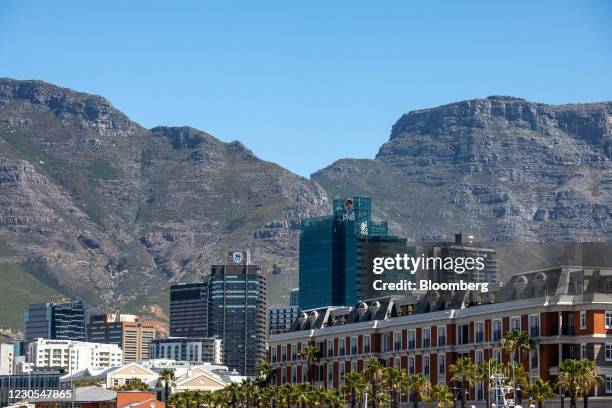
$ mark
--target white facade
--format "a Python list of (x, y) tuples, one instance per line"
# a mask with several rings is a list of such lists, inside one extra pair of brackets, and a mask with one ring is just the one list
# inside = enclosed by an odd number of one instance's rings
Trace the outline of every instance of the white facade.
[(0, 346), (0, 375), (9, 375), (14, 374), (13, 368), (14, 352), (14, 345), (6, 343), (2, 343)]
[(34, 368), (44, 368), (63, 367), (70, 373), (88, 368), (122, 366), (122, 350), (116, 344), (105, 344), (84, 342), (67, 340), (51, 340), (39, 338), (28, 345), (28, 362), (32, 363)]
[(184, 361), (194, 363), (200, 363), (223, 364), (223, 343), (221, 339), (215, 338), (197, 338), (172, 337), (164, 339), (156, 339), (151, 342), (149, 346), (149, 353), (150, 359), (167, 359), (177, 361)]

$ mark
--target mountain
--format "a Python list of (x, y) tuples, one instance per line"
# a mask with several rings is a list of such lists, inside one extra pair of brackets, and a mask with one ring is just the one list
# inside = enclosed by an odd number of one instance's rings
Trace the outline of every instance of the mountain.
[[(261, 160), (239, 142), (226, 143), (191, 127), (142, 128), (101, 97), (78, 92), (37, 81), (0, 80), (0, 326), (18, 327), (25, 303), (82, 295), (99, 310), (112, 307), (166, 320), (167, 288), (172, 282), (193, 281), (208, 271), (211, 264), (224, 261), (227, 251), (237, 248), (251, 250), (253, 261), (271, 270), (269, 282), (270, 304), (286, 303), (289, 289), (297, 284), (299, 218), (329, 213), (329, 196), (372, 195), (375, 217), (389, 220), (392, 232), (415, 240), (449, 238), (458, 231), (475, 233), (483, 240), (505, 244), (499, 263), (507, 274), (529, 266), (541, 266), (568, 250), (550, 242), (610, 241), (612, 237), (612, 103), (551, 106), (503, 96), (466, 101), (404, 114), (393, 127), (390, 138), (373, 160), (342, 159), (304, 179), (275, 164)], [(534, 250), (534, 242), (545, 242), (547, 246)], [(602, 253), (601, 246), (588, 251)]]
[[(298, 176), (275, 164), (261, 160), (239, 142), (225, 143), (206, 133), (189, 127), (160, 127), (145, 129), (117, 110), (104, 98), (62, 88), (42, 82), (0, 79), (0, 251), (0, 271), (3, 277), (29, 275), (10, 290), (14, 308), (21, 309), (28, 299), (17, 294), (32, 287), (52, 298), (82, 295), (99, 308), (114, 306), (136, 311), (148, 303), (167, 304), (168, 295), (165, 290), (169, 283), (194, 280), (208, 271), (211, 264), (224, 261), (227, 251), (237, 248), (251, 249), (253, 261), (273, 270), (274, 279), (270, 279), (272, 303), (278, 303), (294, 281), (300, 217), (319, 215), (328, 208), (326, 194), (316, 183)], [(15, 323), (16, 317), (0, 315), (0, 323)]]
[(591, 241), (612, 241), (612, 102), (552, 106), (504, 96), (493, 96), (488, 98), (458, 102), (435, 108), (414, 111), (404, 115), (393, 126), (389, 141), (382, 146), (373, 160), (342, 159), (312, 175), (312, 179), (324, 187), (330, 196), (360, 193), (372, 195), (379, 218), (388, 219), (396, 233), (420, 240), (447, 239), (457, 232), (472, 232), (485, 241), (510, 242)]

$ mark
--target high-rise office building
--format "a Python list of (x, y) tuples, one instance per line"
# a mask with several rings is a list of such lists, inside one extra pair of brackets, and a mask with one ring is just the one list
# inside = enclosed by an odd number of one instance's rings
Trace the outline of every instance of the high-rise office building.
[[(404, 253), (415, 250), (407, 247), (406, 239), (388, 235), (388, 224), (383, 221), (373, 221), (371, 215), (371, 197), (357, 196), (352, 198), (333, 199), (333, 215), (301, 220), (299, 272), (300, 308), (304, 310), (332, 305), (337, 306), (351, 305), (360, 299), (372, 297), (373, 289), (370, 282), (372, 278), (372, 261), (375, 256), (393, 256), (397, 253)], [(377, 292), (376, 296), (390, 294), (385, 292)], [(411, 275), (405, 275), (402, 279), (411, 279)], [(391, 274), (387, 274), (386, 278), (391, 280)]]
[(149, 358), (149, 346), (156, 336), (156, 331), (154, 326), (148, 322), (140, 321), (137, 316), (114, 313), (109, 314), (93, 315), (90, 317), (89, 330), (89, 340), (92, 342), (117, 345), (123, 350), (123, 363), (125, 364)]
[(469, 282), (482, 282), (493, 283), (497, 282), (497, 272), (496, 253), (495, 249), (487, 246), (479, 242), (475, 236), (471, 235), (465, 235), (460, 233), (455, 235), (455, 242), (438, 242), (430, 244), (424, 244), (424, 248), (429, 256), (443, 258), (483, 258), (484, 268), (481, 270), (474, 269), (460, 274), (453, 270), (448, 270), (438, 267), (435, 270), (427, 272), (429, 278), (437, 282), (457, 282), (461, 280)]
[(85, 302), (81, 300), (67, 301), (69, 302), (32, 304), (28, 305), (24, 313), (24, 340), (29, 341), (37, 338), (84, 341), (87, 339), (87, 328), (88, 314)]
[(256, 362), (266, 354), (265, 344), (267, 338), (266, 321), (267, 288), (266, 275), (260, 266), (250, 264), (250, 253), (243, 251), (230, 252), (228, 262), (223, 265), (215, 265), (211, 267), (209, 299), (209, 335), (223, 339), (224, 359), (224, 365), (239, 372), (243, 375), (257, 375)]
[(170, 293), (170, 336), (175, 337), (208, 337), (208, 308), (209, 286), (208, 277), (204, 282), (172, 285)]

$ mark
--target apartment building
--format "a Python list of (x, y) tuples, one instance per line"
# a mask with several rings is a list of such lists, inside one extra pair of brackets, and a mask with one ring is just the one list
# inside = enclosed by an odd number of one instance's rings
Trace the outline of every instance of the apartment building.
[(149, 358), (149, 346), (156, 336), (156, 331), (154, 326), (150, 323), (140, 320), (138, 316), (132, 315), (113, 313), (107, 314), (91, 315), (89, 325), (89, 340), (93, 342), (118, 345), (123, 350), (123, 363), (125, 364)]
[(38, 338), (29, 343), (28, 348), (28, 362), (32, 364), (32, 370), (47, 369), (64, 369), (69, 374), (76, 371), (88, 368), (121, 366), (122, 362), (122, 350), (116, 344), (105, 344), (84, 342), (67, 340), (53, 340)]
[(203, 337), (199, 338), (185, 337), (171, 337), (169, 338), (153, 340), (150, 345), (150, 350), (149, 354), (151, 359), (168, 359), (176, 361), (185, 361), (197, 364), (205, 363), (218, 364), (223, 364), (223, 343), (221, 339), (217, 338)]
[[(515, 275), (504, 288), (496, 292), (479, 293), (461, 292), (440, 293), (433, 291), (419, 298), (413, 297), (398, 298), (388, 297), (363, 301), (352, 307), (329, 307), (303, 311), (287, 333), (270, 336), (270, 360), (275, 368), (277, 384), (309, 381), (309, 374), (315, 383), (334, 388), (342, 386), (346, 374), (352, 371), (364, 371), (368, 358), (375, 357), (383, 361), (386, 366), (395, 366), (412, 373), (422, 373), (433, 383), (445, 383), (451, 388), (449, 365), (465, 355), (477, 362), (492, 359), (507, 363), (512, 356), (500, 350), (499, 341), (509, 330), (526, 330), (534, 341), (534, 350), (522, 356), (521, 362), (531, 379), (539, 378), (554, 381), (558, 373), (559, 362), (569, 358), (594, 360), (604, 381), (595, 394), (612, 397), (612, 269), (565, 266)], [(316, 346), (323, 357), (309, 369), (299, 357), (299, 351), (308, 345)], [(479, 384), (470, 391), (471, 400), (484, 400), (487, 392), (484, 384)]]

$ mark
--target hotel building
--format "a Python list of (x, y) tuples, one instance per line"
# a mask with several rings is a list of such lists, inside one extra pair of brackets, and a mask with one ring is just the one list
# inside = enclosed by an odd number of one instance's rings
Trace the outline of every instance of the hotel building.
[[(525, 330), (534, 341), (533, 351), (523, 354), (521, 362), (531, 380), (538, 378), (554, 382), (558, 374), (558, 364), (565, 359), (586, 359), (595, 361), (604, 384), (594, 394), (612, 397), (612, 269), (565, 266), (515, 275), (500, 291), (483, 293), (457, 292), (444, 293), (430, 292), (418, 299), (414, 297), (397, 298), (387, 297), (362, 301), (352, 307), (326, 307), (303, 311), (287, 333), (270, 336), (270, 360), (275, 368), (276, 384), (305, 382), (309, 371), (315, 384), (336, 388), (342, 386), (346, 374), (352, 371), (364, 371), (368, 358), (376, 357), (387, 366), (399, 367), (409, 373), (422, 373), (433, 383), (445, 383), (451, 388), (457, 386), (450, 381), (449, 365), (466, 355), (476, 362), (492, 359), (507, 363), (511, 356), (500, 349), (500, 339), (511, 330)], [(316, 346), (323, 357), (309, 369), (298, 353), (308, 345)], [(470, 400), (485, 400), (486, 384), (479, 384), (470, 390)]]

